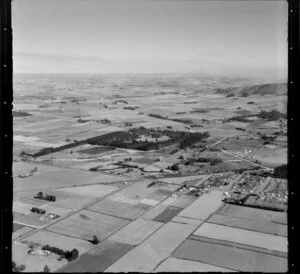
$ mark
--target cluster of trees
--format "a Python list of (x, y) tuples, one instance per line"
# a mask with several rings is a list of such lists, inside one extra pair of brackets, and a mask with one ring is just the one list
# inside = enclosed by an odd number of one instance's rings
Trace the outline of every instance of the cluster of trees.
[(125, 100), (118, 100), (114, 101), (114, 105), (116, 103), (122, 103), (127, 104), (129, 103)]
[(150, 113), (149, 115), (148, 113), (148, 116), (160, 119), (168, 120), (169, 118), (167, 116), (165, 117), (159, 114), (154, 114)]
[(194, 122), (190, 119), (186, 118), (174, 118), (169, 120), (182, 123), (188, 124), (192, 124)]
[(226, 98), (234, 97), (235, 95), (235, 93), (230, 93), (226, 95)]
[(47, 212), (44, 210), (36, 207), (32, 207), (31, 211), (35, 213), (41, 214), (45, 214)]
[(39, 151), (35, 153), (30, 155), (30, 156), (35, 157), (43, 156), (52, 153), (57, 152), (62, 150), (72, 148), (83, 144), (85, 143), (84, 139), (83, 141), (75, 141), (75, 139), (73, 143), (71, 143), (58, 147), (54, 148), (52, 147), (44, 148)]
[(222, 159), (218, 158), (205, 158), (199, 157), (201, 158), (193, 159), (188, 159), (185, 163), (185, 165), (191, 165), (196, 162), (209, 163), (211, 165), (215, 165), (222, 162)]
[(100, 241), (96, 235), (95, 236), (94, 234), (93, 239), (91, 242), (95, 245), (99, 243)]
[(50, 269), (46, 264), (43, 269), (43, 272), (50, 272)]
[(273, 177), (283, 179), (287, 179), (287, 165), (285, 164), (278, 166), (274, 168)]
[[(179, 143), (180, 148), (185, 148), (203, 140), (204, 139), (209, 137), (208, 132), (202, 132), (190, 133), (182, 131), (174, 131), (167, 129), (161, 130), (147, 129), (143, 127), (130, 129), (128, 132), (115, 132), (96, 137), (86, 140), (87, 143), (94, 145), (102, 145), (116, 147), (128, 148), (141, 150), (145, 150), (158, 149), (162, 146), (170, 145), (175, 143)], [(148, 136), (152, 138), (159, 138), (162, 136), (167, 136), (170, 138), (155, 142), (150, 142), (146, 139), (147, 140), (137, 140), (141, 135)]]
[(12, 111), (12, 115), (15, 117), (21, 117), (32, 116), (32, 114), (26, 112), (18, 111)]
[(134, 110), (138, 107), (126, 106), (128, 107), (123, 107), (123, 109), (130, 110)]
[(50, 195), (46, 194), (44, 196), (43, 192), (38, 192), (34, 198), (40, 199), (44, 200), (51, 201), (55, 202), (56, 201), (56, 197), (54, 195)]
[(201, 141), (209, 137), (209, 133), (207, 132), (196, 132), (194, 133), (188, 133), (179, 143), (180, 150), (181, 149), (185, 149), (183, 148), (189, 147), (196, 143)]
[(74, 98), (70, 97), (71, 98), (72, 98), (70, 101), (70, 102), (79, 104), (79, 102), (84, 102), (88, 99), (85, 98), (75, 97), (76, 98), (72, 97)]
[(267, 141), (274, 141), (276, 137), (277, 136), (269, 136), (265, 134), (261, 134), (261, 139)]
[(90, 120), (84, 120), (80, 118), (76, 121), (80, 123), (85, 123), (89, 121)]
[(12, 272), (21, 272), (25, 270), (26, 266), (23, 264), (22, 264), (18, 266), (13, 260), (12, 263)]
[(78, 257), (79, 253), (77, 249), (73, 249), (72, 251), (65, 251), (62, 249), (55, 247), (53, 247), (49, 245), (44, 245), (42, 248), (42, 250), (46, 250), (53, 253), (61, 256), (61, 258), (64, 258), (68, 260), (68, 261), (72, 261), (76, 259)]
[(285, 118), (285, 119), (287, 118), (287, 114), (282, 113), (276, 110), (272, 110), (270, 111), (261, 111), (258, 115), (259, 118), (268, 120), (270, 121), (274, 121), (279, 119), (280, 118)]
[(171, 166), (167, 168), (174, 171), (179, 171), (179, 169), (180, 169), (178, 164), (176, 163)]
[(249, 116), (233, 116), (233, 117), (226, 119), (225, 122), (237, 121), (240, 122), (250, 122), (252, 121), (246, 118), (247, 117)]

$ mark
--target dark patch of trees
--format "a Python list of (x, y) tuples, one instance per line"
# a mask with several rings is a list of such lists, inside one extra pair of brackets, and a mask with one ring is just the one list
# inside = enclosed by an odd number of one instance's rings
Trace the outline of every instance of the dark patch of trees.
[(46, 194), (44, 196), (43, 192), (38, 192), (34, 197), (34, 198), (39, 199), (50, 201), (56, 202), (54, 201), (56, 201), (56, 197), (54, 195), (50, 195)]
[(12, 115), (15, 117), (21, 117), (32, 116), (32, 114), (26, 112), (18, 111), (12, 111)]
[(46, 264), (43, 269), (43, 272), (50, 272), (50, 269)]
[[(138, 128), (133, 128), (128, 131), (121, 131), (108, 133), (103, 135), (79, 141), (75, 140), (71, 143), (58, 147), (54, 148), (52, 147), (44, 148), (37, 152), (32, 154), (27, 153), (29, 156), (36, 157), (43, 156), (48, 154), (75, 147), (83, 144), (100, 145), (105, 146), (125, 148), (141, 150), (145, 151), (152, 150), (156, 150), (164, 146), (168, 146), (178, 142), (181, 150), (187, 147), (190, 147), (196, 143), (201, 141), (209, 137), (209, 132), (195, 132), (175, 131), (167, 129), (162, 130), (160, 129), (147, 129), (144, 127), (140, 127)], [(149, 137), (158, 139), (163, 136), (168, 136), (170, 139), (153, 142), (149, 142), (146, 138), (146, 140), (136, 140), (142, 135), (149, 136)]]
[(270, 141), (268, 142), (273, 141), (274, 141), (276, 137), (277, 136), (269, 136), (265, 134), (261, 134), (261, 139), (266, 141)]
[(47, 212), (43, 209), (41, 209), (36, 207), (32, 207), (31, 212), (35, 213), (42, 214), (42, 215), (46, 213)]
[(84, 120), (80, 118), (76, 121), (80, 123), (85, 123), (89, 121), (90, 120)]
[(234, 97), (235, 95), (235, 93), (230, 93), (226, 95), (226, 98)]
[(127, 104), (129, 103), (125, 100), (117, 100), (113, 102), (116, 103), (122, 103)]
[(196, 162), (207, 163), (209, 163), (211, 165), (215, 165), (222, 162), (222, 159), (220, 158), (207, 158), (199, 157), (201, 158), (193, 159), (188, 159), (185, 163), (185, 165), (191, 165)]
[(207, 132), (198, 132), (194, 133), (190, 133), (185, 136), (179, 143), (180, 150), (181, 149), (185, 149), (183, 148), (189, 147), (196, 143), (201, 141), (209, 137), (209, 133)]
[(72, 261), (76, 259), (78, 257), (79, 253), (77, 249), (73, 249), (72, 251), (65, 251), (62, 249), (55, 247), (53, 247), (49, 245), (44, 245), (42, 248), (42, 250), (45, 250), (61, 256), (61, 258), (64, 258), (68, 260), (68, 261)]
[[(159, 130), (148, 129), (141, 127), (131, 129), (127, 132), (116, 132), (110, 133), (100, 136), (89, 139), (86, 142), (93, 145), (102, 145), (116, 147), (127, 148), (147, 151), (148, 150), (158, 149), (162, 146), (171, 145), (175, 143), (179, 143), (181, 149), (192, 145), (197, 142), (201, 141), (209, 136), (208, 132), (204, 132), (190, 133), (182, 131), (174, 131), (166, 129), (162, 130), (158, 129)], [(162, 136), (168, 136), (170, 139), (154, 142), (150, 142), (147, 140), (141, 140), (137, 141), (140, 135), (150, 136), (152, 138), (159, 138)]]
[(21, 272), (25, 270), (26, 266), (23, 264), (22, 264), (18, 266), (13, 260), (12, 263), (12, 272)]
[(30, 156), (34, 157), (38, 157), (46, 155), (52, 153), (60, 151), (66, 149), (72, 148), (80, 145), (85, 144), (85, 140), (81, 141), (74, 140), (74, 141), (75, 142), (71, 143), (58, 147), (54, 148), (52, 147), (44, 148), (37, 152), (33, 154), (30, 154)]
[(123, 107), (123, 109), (130, 110), (135, 110), (137, 108), (135, 107), (129, 106), (127, 107)]
[(95, 245), (96, 245), (100, 242), (97, 236), (95, 235), (94, 234), (93, 239), (91, 242), (92, 243)]
[(166, 116), (166, 117), (159, 114), (154, 114), (150, 113), (149, 115), (148, 113), (148, 116), (160, 119), (166, 120), (170, 119)]
[(226, 119), (225, 122), (237, 121), (240, 122), (250, 122), (252, 121), (248, 119), (243, 116), (233, 116), (233, 117)]
[(176, 164), (178, 163), (174, 164), (169, 168), (174, 171), (179, 171), (179, 169), (180, 169), (178, 164)]
[(287, 179), (287, 165), (285, 164), (283, 165), (281, 165), (274, 168), (274, 171), (272, 175), (273, 177), (283, 179)]
[(175, 118), (173, 119), (169, 119), (172, 121), (179, 122), (187, 124), (191, 124), (194, 122), (190, 119), (184, 118)]
[(287, 118), (287, 114), (282, 113), (276, 110), (272, 110), (270, 111), (261, 111), (258, 115), (259, 118), (264, 119), (271, 121), (274, 121), (280, 119), (278, 118), (282, 118), (286, 119)]

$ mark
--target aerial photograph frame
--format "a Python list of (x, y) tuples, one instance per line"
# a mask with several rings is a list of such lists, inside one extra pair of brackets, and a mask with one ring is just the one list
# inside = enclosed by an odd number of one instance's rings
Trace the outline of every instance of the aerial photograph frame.
[[(297, 174), (297, 146), (299, 127), (297, 108), (299, 84), (299, 0), (215, 0), (162, 0), (162, 9), (155, 5), (156, 0), (126, 0), (128, 7), (119, 1), (95, 0), (74, 0), (74, 16), (67, 11), (67, 0), (54, 4), (49, 1), (37, 4), (35, 0), (23, 0), (32, 3), (28, 9), (21, 0), (2, 0), (0, 4), (0, 109), (1, 245), (0, 258), (1, 272), (173, 272), (220, 272), (235, 271), (258, 272), (297, 272)], [(260, 37), (262, 30), (253, 31), (256, 27), (249, 14), (265, 17), (269, 8), (251, 7), (243, 25), (246, 29), (234, 24), (220, 27), (220, 23), (230, 17), (239, 19), (238, 8), (228, 11), (229, 3), (234, 6), (256, 2), (263, 7), (269, 3), (286, 3), (287, 40), (285, 49), (269, 48), (271, 39), (280, 33), (273, 30)], [(220, 33), (230, 26), (236, 26), (229, 36), (236, 37), (249, 31), (249, 39), (261, 40), (261, 51), (255, 42), (248, 48), (235, 47)], [(222, 19), (207, 26), (209, 31), (204, 30), (191, 3), (215, 2), (196, 12), (208, 19), (213, 6)], [(197, 54), (192, 52), (201, 39), (193, 38), (191, 42), (181, 41), (192, 37), (195, 30), (209, 39)], [(284, 69), (273, 67), (283, 61), (273, 53), (285, 53), (287, 63)], [(225, 55), (235, 51), (242, 56), (228, 64), (231, 57)], [(61, 48), (48, 42), (57, 35), (61, 42)], [(274, 19), (269, 15), (261, 21), (270, 27)], [(64, 40), (63, 33), (68, 27), (75, 31)], [(256, 66), (251, 54), (260, 55), (261, 63)], [(99, 30), (103, 31), (103, 39), (90, 34)], [(221, 37), (224, 46), (211, 44)], [(48, 9), (57, 21), (49, 22)], [(87, 47), (84, 53), (76, 53), (80, 47)], [(83, 33), (92, 22), (91, 33)], [(97, 53), (97, 43), (103, 51), (103, 55)], [(76, 14), (89, 15), (76, 20)], [(45, 23), (35, 24), (45, 16)], [(45, 39), (40, 45), (37, 39)], [(151, 43), (150, 34), (155, 38)]]

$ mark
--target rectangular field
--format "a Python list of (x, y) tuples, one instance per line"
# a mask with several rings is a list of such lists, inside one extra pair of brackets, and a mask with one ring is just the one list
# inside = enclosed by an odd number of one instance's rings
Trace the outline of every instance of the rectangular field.
[(126, 244), (134, 245), (138, 245), (139, 244), (153, 233), (159, 228), (163, 225), (162, 224), (158, 222), (151, 220), (147, 220), (139, 218), (130, 223), (126, 226), (111, 236), (109, 239), (115, 241)]
[(103, 213), (118, 217), (123, 218), (130, 220), (132, 220), (138, 217), (147, 211), (152, 206), (148, 205), (139, 203), (137, 204), (132, 204), (121, 202), (111, 200), (108, 198), (106, 198), (87, 208), (89, 209), (89, 210)]
[(155, 249), (154, 249), (149, 246), (143, 246), (139, 245), (130, 251), (117, 261), (105, 270), (105, 272), (149, 272), (153, 270), (161, 261), (168, 257), (169, 253)]
[(287, 253), (287, 238), (285, 237), (279, 236), (247, 230), (220, 225), (208, 223), (205, 223), (199, 227), (194, 233), (194, 235), (215, 239), (224, 240), (224, 241), (240, 243), (245, 245), (254, 246)]
[(222, 200), (223, 196), (222, 192), (217, 191), (213, 191), (210, 193), (206, 193), (201, 196), (190, 205), (183, 210), (177, 215), (179, 216), (197, 219), (204, 220), (205, 220), (213, 213), (223, 204)]
[(100, 197), (105, 195), (119, 188), (116, 187), (98, 184), (96, 185), (82, 186), (67, 188), (61, 188), (60, 191), (64, 191), (66, 192), (73, 193), (90, 196)]
[(287, 237), (287, 225), (277, 224), (273, 222), (261, 221), (256, 220), (256, 221), (240, 218), (235, 218), (235, 217), (216, 214), (214, 214), (207, 222), (226, 226), (239, 228), (249, 230), (251, 230), (264, 233), (276, 235)]
[(157, 267), (154, 272), (174, 272), (172, 273), (181, 272), (236, 272), (233, 270), (228, 269), (221, 267), (215, 266), (213, 265), (195, 261), (181, 259), (170, 257)]
[(148, 246), (156, 250), (157, 250), (170, 253), (174, 251), (195, 229), (194, 225), (185, 224), (169, 222), (161, 227), (141, 244), (140, 246)]
[(128, 223), (127, 220), (99, 213), (86, 210), (81, 210), (73, 215), (50, 226), (47, 230), (69, 236), (87, 240), (91, 240), (95, 234), (100, 239), (104, 239), (117, 230)]
[(86, 272), (102, 272), (108, 267), (125, 254), (133, 248), (129, 244), (120, 243), (108, 240), (104, 241), (95, 247), (91, 249), (86, 253), (82, 255), (76, 260), (70, 263), (59, 269), (59, 272), (65, 273)]
[(57, 167), (48, 167), (47, 165), (47, 169), (43, 168), (43, 171), (26, 178), (16, 178), (14, 182), (14, 191), (21, 191), (43, 189), (50, 189), (67, 187), (89, 185), (107, 182), (118, 181), (125, 181), (124, 177), (114, 175), (100, 174), (99, 172), (93, 173), (88, 171), (69, 169), (65, 169)]
[(187, 239), (173, 254), (173, 257), (183, 259), (197, 261), (239, 271), (254, 272), (286, 272), (288, 268), (287, 258), (284, 258), (263, 253), (243, 249), (235, 248), (225, 245), (217, 244), (213, 243)]
[(277, 217), (278, 218), (280, 217), (278, 216), (286, 217), (287, 217), (287, 214), (282, 212), (278, 212), (260, 209), (247, 207), (240, 206), (228, 204), (221, 209), (216, 212), (218, 214), (234, 217), (238, 218), (247, 219), (255, 221), (270, 221), (275, 218), (276, 215)]

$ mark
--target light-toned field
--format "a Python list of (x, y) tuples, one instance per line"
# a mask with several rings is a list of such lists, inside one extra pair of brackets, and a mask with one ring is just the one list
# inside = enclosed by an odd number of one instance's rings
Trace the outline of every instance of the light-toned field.
[(86, 210), (82, 210), (54, 224), (47, 228), (47, 230), (65, 235), (70, 236), (87, 240), (92, 240), (93, 236), (97, 235), (99, 239), (104, 239), (117, 230), (128, 223), (127, 220), (99, 213)]
[(135, 204), (124, 202), (122, 202), (114, 201), (108, 198), (106, 198), (87, 208), (90, 210), (103, 213), (114, 216), (127, 219), (132, 220), (138, 217), (144, 213), (152, 207), (149, 205), (139, 203)]
[(247, 230), (221, 225), (213, 224), (209, 223), (205, 223), (199, 227), (194, 233), (194, 234), (199, 236), (222, 240), (226, 241), (239, 243), (252, 246), (255, 246), (272, 250), (275, 250), (287, 253), (287, 238), (285, 237), (279, 236)]
[[(23, 227), (13, 232), (12, 236), (12, 240), (14, 240), (23, 235), (26, 233), (27, 233), (33, 230), (33, 228), (28, 227), (24, 226)], [(22, 226), (22, 225), (15, 223), (13, 223), (13, 226), (18, 225), (18, 226)]]
[(170, 254), (193, 232), (197, 226), (186, 224), (169, 222), (162, 226), (143, 242), (140, 246), (148, 246), (156, 250), (167, 252)]
[(223, 204), (222, 200), (224, 197), (221, 191), (213, 191), (210, 193), (206, 193), (201, 196), (190, 205), (183, 210), (177, 215), (179, 216), (197, 219), (204, 220), (205, 220)]
[(60, 191), (61, 191), (83, 195), (99, 197), (103, 196), (119, 188), (116, 187), (104, 185), (91, 185), (89, 186), (83, 186), (68, 188), (61, 188)]
[(199, 227), (203, 222), (204, 221), (195, 219), (189, 218), (187, 218), (179, 216), (175, 216), (172, 220), (172, 222), (180, 223), (184, 224), (188, 224), (193, 225), (197, 227)]
[(170, 257), (157, 267), (154, 272), (206, 272), (234, 272), (236, 271), (232, 270), (200, 262), (194, 261), (175, 258)]
[(133, 245), (137, 245), (147, 238), (159, 228), (163, 224), (152, 220), (147, 220), (139, 218), (130, 223), (126, 226), (108, 238), (112, 240), (123, 243)]
[(56, 199), (57, 200), (49, 205), (61, 208), (74, 210), (81, 207), (86, 204), (94, 200), (95, 198), (96, 197), (92, 196), (83, 195), (75, 193), (62, 191), (58, 190), (56, 190), (49, 192), (54, 195), (55, 195)]
[(20, 191), (42, 189), (48, 189), (68, 187), (75, 186), (90, 185), (105, 182), (120, 181), (124, 181), (124, 177), (120, 176), (104, 174), (95, 173), (86, 171), (55, 167), (51, 166), (45, 166), (44, 170), (32, 176), (25, 178), (16, 178), (14, 182), (14, 191)]
[(48, 223), (49, 223), (50, 220), (45, 220), (41, 219), (43, 216), (39, 214), (35, 213), (30, 213), (26, 215), (21, 214), (17, 213), (13, 213), (13, 221), (17, 223), (25, 225), (31, 227), (36, 228), (40, 228)]
[(149, 272), (153, 270), (159, 263), (168, 257), (169, 253), (152, 248), (149, 246), (139, 245), (130, 251), (109, 267), (104, 272)]
[(239, 228), (249, 230), (251, 230), (264, 233), (276, 235), (287, 237), (287, 227), (286, 225), (278, 224), (273, 222), (261, 221), (255, 221), (243, 218), (239, 218), (226, 216), (225, 215), (213, 214), (209, 219), (207, 222), (226, 226)]
[(17, 201), (13, 201), (13, 212), (22, 214), (26, 215), (31, 213), (30, 209), (34, 206), (36, 205), (21, 202)]

